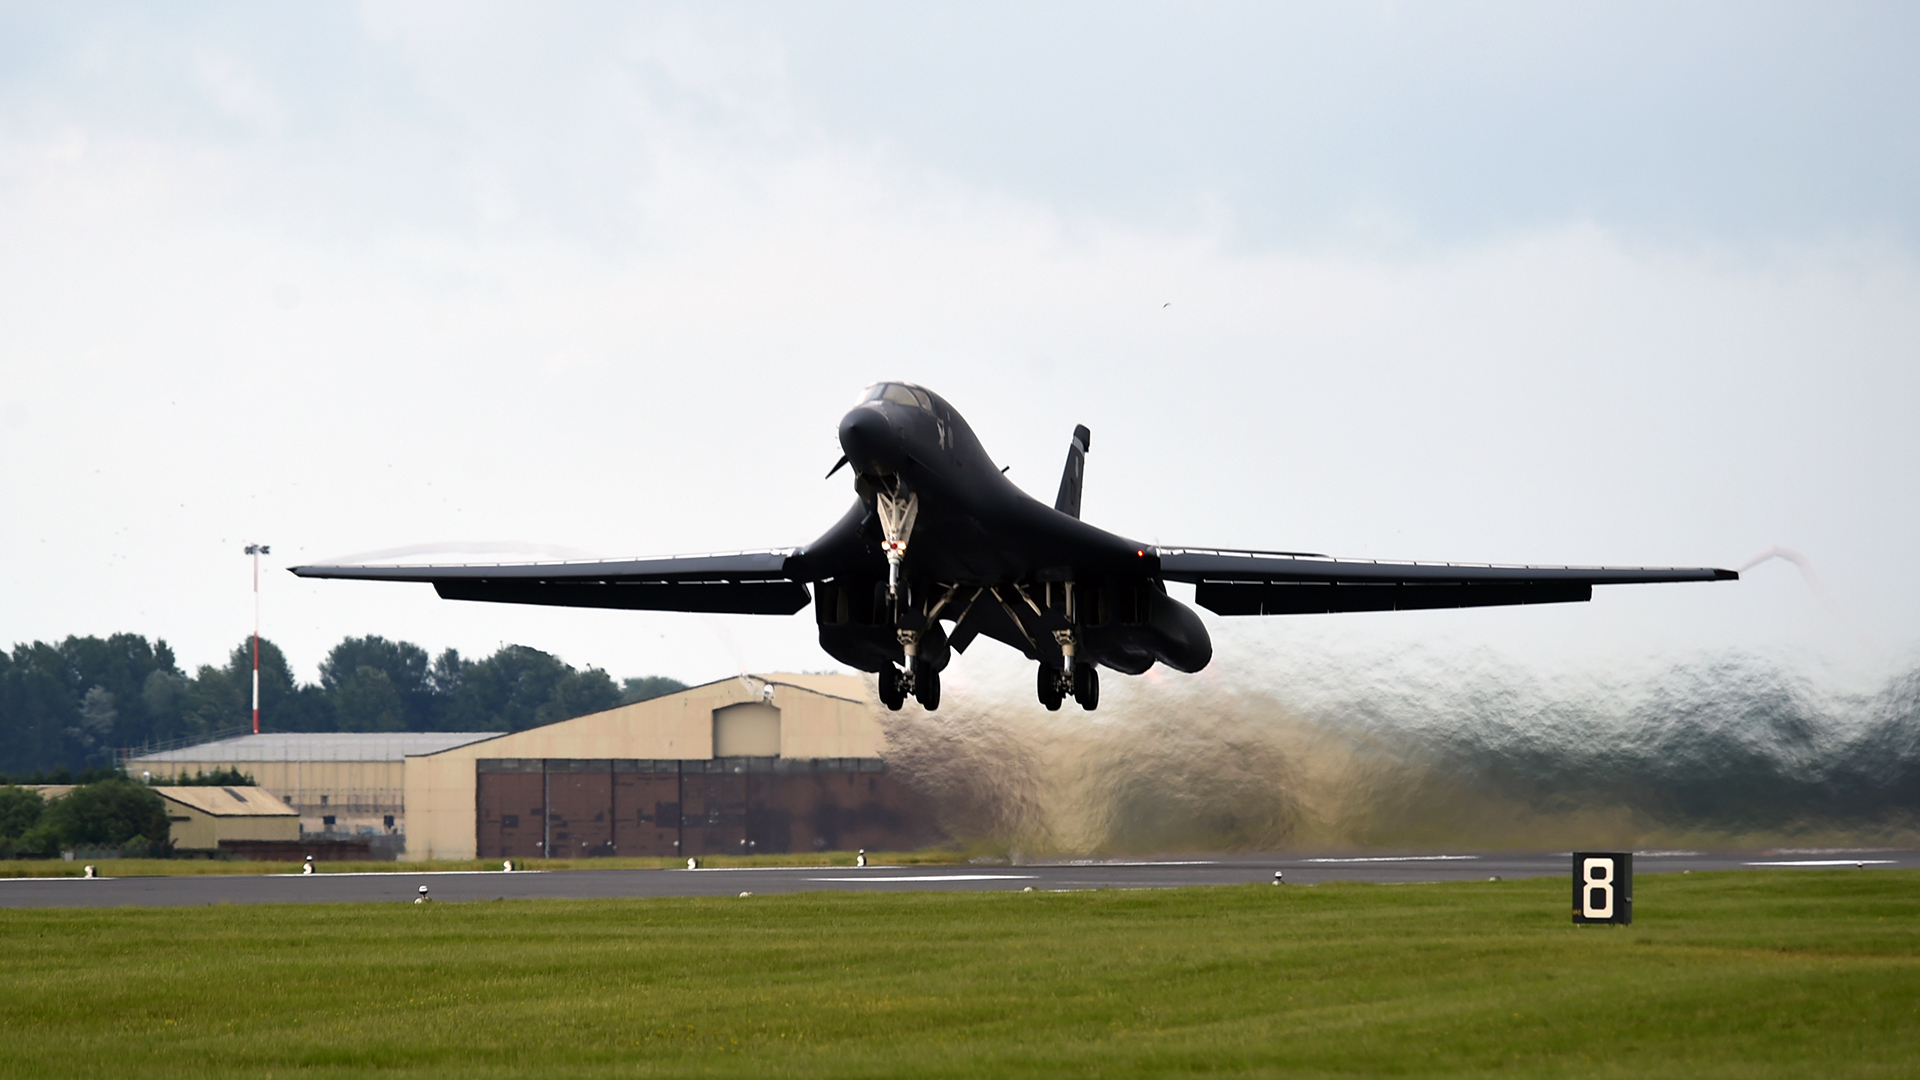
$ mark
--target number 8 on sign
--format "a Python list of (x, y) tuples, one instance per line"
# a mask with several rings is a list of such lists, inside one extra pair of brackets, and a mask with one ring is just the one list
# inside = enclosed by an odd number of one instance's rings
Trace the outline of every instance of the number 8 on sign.
[(1583, 859), (1584, 883), (1582, 891), (1582, 916), (1591, 920), (1607, 920), (1612, 918), (1614, 911), (1614, 861), (1609, 858), (1590, 858)]
[(1575, 852), (1572, 859), (1573, 883), (1573, 921), (1578, 924), (1595, 923), (1631, 924), (1631, 853)]

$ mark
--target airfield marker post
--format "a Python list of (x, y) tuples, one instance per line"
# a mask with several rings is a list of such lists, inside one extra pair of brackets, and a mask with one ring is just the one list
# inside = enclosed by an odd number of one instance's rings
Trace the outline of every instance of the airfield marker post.
[(1632, 921), (1632, 854), (1628, 852), (1573, 852), (1571, 860), (1573, 887), (1572, 919), (1576, 925), (1599, 924), (1630, 925)]

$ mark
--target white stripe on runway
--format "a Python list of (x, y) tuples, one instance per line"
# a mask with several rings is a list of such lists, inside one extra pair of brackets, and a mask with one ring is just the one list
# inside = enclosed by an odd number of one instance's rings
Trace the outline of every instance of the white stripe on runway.
[(1339, 858), (1311, 858), (1302, 861), (1310, 863), (1369, 863), (1435, 861), (1478, 860), (1478, 855), (1429, 855), (1424, 856), (1357, 857)]
[(1745, 862), (1744, 865), (1755, 867), (1781, 866), (1786, 867), (1809, 867), (1848, 866), (1894, 864), (1897, 860), (1877, 859), (1845, 859), (1841, 860), (1756, 861)]
[(805, 880), (820, 882), (851, 882), (874, 883), (956, 881), (1001, 880), (1031, 880), (1037, 875), (999, 874), (932, 874), (909, 876), (884, 876), (862, 875), (809, 878)]

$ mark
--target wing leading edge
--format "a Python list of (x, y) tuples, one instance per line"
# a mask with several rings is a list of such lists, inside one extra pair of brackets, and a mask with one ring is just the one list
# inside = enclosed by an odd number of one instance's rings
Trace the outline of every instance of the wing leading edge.
[(1219, 615), (1269, 615), (1434, 609), (1588, 601), (1595, 585), (1737, 580), (1736, 571), (1712, 568), (1526, 566), (1347, 560), (1312, 554), (1162, 547), (1157, 552), (1161, 577), (1196, 585), (1195, 603)]
[(298, 566), (290, 569), (300, 577), (431, 583), (441, 598), (558, 606), (690, 612), (789, 615), (798, 612), (811, 601), (805, 584), (788, 576), (786, 565), (794, 548), (721, 554), (610, 560), (478, 564)]

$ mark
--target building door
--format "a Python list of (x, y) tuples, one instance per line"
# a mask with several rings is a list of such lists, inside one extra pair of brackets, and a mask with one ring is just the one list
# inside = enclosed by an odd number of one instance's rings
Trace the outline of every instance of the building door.
[(547, 766), (548, 818), (547, 822), (549, 857), (571, 859), (601, 857), (613, 854), (613, 813), (612, 761), (604, 759), (548, 759)]
[(524, 763), (516, 760), (482, 762), (477, 775), (476, 805), (477, 817), (476, 855), (481, 858), (525, 859), (542, 857), (546, 806), (544, 794), (545, 785), (538, 758)]

